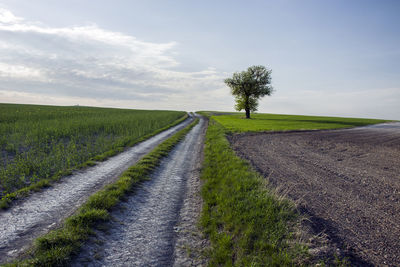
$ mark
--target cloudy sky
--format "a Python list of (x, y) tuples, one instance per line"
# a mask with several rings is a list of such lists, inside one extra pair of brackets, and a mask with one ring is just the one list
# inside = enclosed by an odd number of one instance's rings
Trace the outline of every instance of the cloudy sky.
[(85, 0), (54, 1), (50, 0), (1, 0), (0, 5), (0, 103), (27, 103), (61, 105), (82, 105), (150, 109), (201, 110), (219, 110), (232, 111), (234, 102), (229, 90), (223, 83), (223, 79), (252, 65), (263, 65), (271, 69), (275, 94), (260, 101), (259, 112), (400, 119), (400, 1), (378, 0), (320, 0), (232, 1), (224, 0), (182, 1)]

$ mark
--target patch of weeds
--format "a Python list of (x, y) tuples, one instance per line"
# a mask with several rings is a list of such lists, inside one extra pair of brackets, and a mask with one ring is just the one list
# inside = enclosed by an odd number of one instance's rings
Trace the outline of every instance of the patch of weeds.
[(342, 258), (337, 255), (335, 255), (334, 264), (335, 266), (346, 267), (351, 266), (350, 262), (349, 261), (348, 257), (344, 257)]
[(90, 160), (81, 165), (82, 167), (86, 167), (95, 166), (96, 164), (96, 162), (92, 160)]
[(187, 245), (185, 245), (184, 248), (186, 252), (188, 257), (191, 258), (193, 253), (193, 251), (191, 247)]
[(101, 252), (96, 252), (93, 257), (94, 257), (95, 260), (100, 260), (104, 257), (103, 256)]

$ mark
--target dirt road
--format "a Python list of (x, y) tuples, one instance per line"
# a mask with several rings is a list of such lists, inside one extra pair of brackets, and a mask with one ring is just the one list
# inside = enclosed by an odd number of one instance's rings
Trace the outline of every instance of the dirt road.
[(169, 129), (145, 141), (140, 143), (113, 157), (104, 162), (99, 163), (95, 166), (78, 172), (64, 179), (50, 188), (34, 194), (20, 203), (5, 211), (0, 211), (0, 263), (4, 263), (11, 260), (20, 254), (24, 250), (31, 245), (33, 239), (45, 233), (59, 224), (67, 217), (73, 213), (78, 207), (86, 201), (89, 196), (107, 184), (113, 181), (117, 178), (128, 168), (163, 141), (190, 123), (194, 118), (190, 118), (180, 124)]
[(264, 133), (235, 135), (230, 138), (231, 144), (238, 154), (250, 161), (254, 167), (269, 179), (273, 186), (297, 203), (300, 210), (310, 215), (313, 233), (325, 232), (329, 240), (347, 256), (353, 265), (377, 265), (400, 266), (400, 123), (391, 123), (358, 128), (342, 130), (298, 132), (286, 133)]
[[(198, 176), (206, 124), (203, 118), (172, 151), (151, 176), (151, 180), (142, 183), (126, 201), (121, 203), (111, 213), (113, 220), (105, 225), (102, 231), (98, 230), (95, 235), (84, 247), (81, 253), (75, 259), (73, 266), (170, 266), (177, 262), (187, 266), (191, 264), (197, 265), (203, 263), (201, 259), (183, 259), (184, 255), (174, 255), (175, 241), (186, 237), (179, 234), (182, 229), (176, 224), (183, 221), (178, 219), (182, 209), (186, 210), (183, 219), (188, 220), (190, 216), (196, 216), (200, 207), (192, 207), (194, 213), (189, 211), (185, 204), (190, 197), (196, 197), (196, 193), (189, 193), (198, 188)], [(180, 240), (180, 244), (184, 244), (184, 241)]]

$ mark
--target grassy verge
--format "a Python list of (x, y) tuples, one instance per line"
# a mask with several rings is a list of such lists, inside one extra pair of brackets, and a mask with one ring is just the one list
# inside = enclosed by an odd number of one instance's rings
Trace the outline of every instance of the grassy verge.
[[(243, 114), (233, 114), (229, 115), (223, 115), (211, 116), (214, 119), (231, 132), (268, 131), (280, 131), (303, 130), (311, 130), (330, 129), (347, 128), (387, 122), (391, 122), (387, 120), (351, 118), (333, 117), (309, 116), (291, 115), (267, 114), (252, 114), (250, 119), (245, 119)], [(210, 114), (215, 115), (215, 112)]]
[(96, 165), (96, 161), (98, 162), (103, 161), (125, 150), (125, 148), (130, 147), (151, 137), (180, 123), (185, 120), (189, 116), (186, 114), (174, 122), (149, 134), (145, 135), (138, 139), (132, 140), (122, 146), (119, 146), (96, 156), (77, 166), (66, 170), (60, 171), (51, 177), (43, 179), (26, 187), (20, 189), (14, 192), (4, 195), (0, 200), (0, 209), (5, 209), (9, 207), (13, 201), (23, 198), (27, 196), (33, 192), (39, 191), (44, 188), (51, 186), (52, 183), (58, 181), (62, 177), (72, 174), (73, 171), (87, 167)]
[(279, 198), (272, 192), (267, 189), (266, 181), (250, 167), (248, 163), (236, 156), (225, 137), (226, 129), (214, 120), (210, 119), (205, 142), (205, 158), (201, 177), (204, 182), (202, 193), (204, 204), (201, 219), (201, 224), (212, 245), (209, 265), (214, 266), (285, 266), (299, 264), (299, 259), (306, 257), (306, 249), (295, 242), (289, 229), (296, 222), (297, 216), (293, 205), (288, 201)]
[(92, 232), (92, 229), (100, 222), (108, 220), (110, 210), (125, 196), (130, 192), (141, 182), (148, 179), (149, 175), (154, 168), (160, 164), (162, 158), (168, 155), (169, 151), (197, 124), (198, 119), (179, 132), (162, 143), (151, 152), (140, 160), (138, 163), (131, 167), (114, 183), (107, 186), (103, 189), (92, 195), (84, 205), (72, 216), (67, 219), (62, 228), (52, 231), (36, 240), (29, 259), (18, 261), (5, 266), (63, 266), (67, 265), (72, 256), (79, 251), (81, 245), (89, 236)]

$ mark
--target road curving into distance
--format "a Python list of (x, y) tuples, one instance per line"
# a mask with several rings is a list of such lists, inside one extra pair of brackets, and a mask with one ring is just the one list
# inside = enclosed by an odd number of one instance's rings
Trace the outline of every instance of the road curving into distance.
[[(199, 179), (198, 172), (206, 126), (205, 119), (201, 118), (199, 122), (160, 164), (151, 175), (151, 179), (142, 183), (125, 201), (120, 203), (111, 213), (113, 219), (104, 226), (105, 231), (96, 230), (96, 234), (83, 248), (80, 254), (75, 258), (73, 266), (172, 266), (176, 260), (174, 256), (174, 249), (178, 228), (176, 227), (180, 216), (181, 209), (185, 202), (185, 198), (191, 195), (185, 193), (192, 190), (187, 187), (196, 186), (195, 180)], [(193, 179), (192, 175), (197, 175), (197, 179)]]
[(51, 187), (40, 192), (35, 193), (7, 210), (0, 211), (0, 264), (8, 262), (20, 255), (23, 251), (30, 247), (34, 239), (61, 224), (65, 218), (73, 214), (79, 206), (83, 204), (88, 198), (92, 194), (100, 189), (105, 185), (116, 180), (122, 173), (163, 141), (188, 125), (194, 118), (192, 116), (183, 122), (148, 139), (103, 162), (99, 162), (96, 166), (75, 172), (73, 175), (66, 177)]

